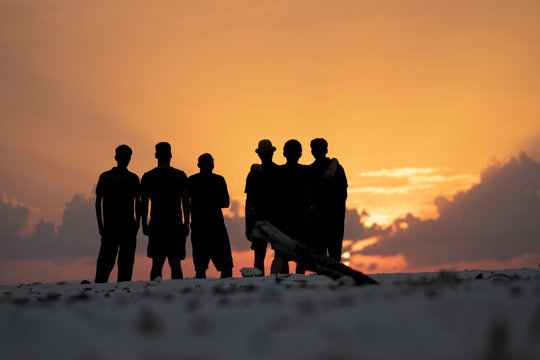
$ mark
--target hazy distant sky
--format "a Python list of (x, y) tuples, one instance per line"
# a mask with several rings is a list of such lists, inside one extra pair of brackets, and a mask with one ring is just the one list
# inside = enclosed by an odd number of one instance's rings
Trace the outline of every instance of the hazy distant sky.
[(207, 151), (217, 159), (215, 171), (226, 178), (231, 196), (243, 203), (244, 183), (250, 164), (259, 160), (254, 151), (259, 139), (268, 138), (278, 147), (275, 161), (282, 164), (281, 146), (290, 138), (299, 139), (304, 147), (303, 163), (310, 163), (309, 141), (315, 137), (326, 137), (330, 152), (345, 168), (350, 183), (348, 207), (362, 215), (362, 227), (381, 225), (381, 229), (409, 213), (420, 219), (437, 219), (440, 208), (433, 200), (441, 195), (451, 200), (453, 195), (481, 182), (481, 172), (498, 162), (500, 168), (524, 149), (532, 162), (540, 160), (540, 34), (538, 1), (404, 1), (320, 0), (226, 1), (0, 1), (0, 188), (3, 209), (27, 208), (31, 228), (41, 219), (60, 226), (67, 203), (78, 193), (89, 200), (100, 173), (114, 166), (114, 147), (125, 142), (135, 150), (130, 169), (140, 175), (154, 166), (153, 147), (158, 141), (169, 141), (173, 148), (173, 165), (189, 174), (196, 172), (196, 158)]

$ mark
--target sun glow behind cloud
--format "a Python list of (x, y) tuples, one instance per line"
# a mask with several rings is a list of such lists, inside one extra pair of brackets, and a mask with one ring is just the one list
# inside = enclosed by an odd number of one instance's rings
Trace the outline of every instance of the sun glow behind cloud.
[(437, 214), (433, 199), (438, 196), (448, 196), (458, 191), (467, 189), (479, 182), (479, 175), (473, 174), (456, 172), (447, 167), (428, 167), (422, 168), (402, 167), (400, 168), (386, 168), (377, 170), (360, 172), (350, 181), (349, 194), (349, 201), (353, 204), (360, 204), (363, 208), (368, 210), (369, 216), (366, 223), (369, 225), (375, 223), (383, 225), (388, 225), (395, 219), (410, 213), (427, 218), (434, 218)]

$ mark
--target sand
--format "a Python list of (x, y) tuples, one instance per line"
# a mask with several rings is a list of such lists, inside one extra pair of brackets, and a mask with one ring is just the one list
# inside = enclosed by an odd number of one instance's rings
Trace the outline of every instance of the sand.
[(540, 269), (521, 269), (498, 271), (468, 271), (453, 273), (372, 274), (382, 285), (366, 286), (351, 286), (349, 281), (335, 281), (320, 275), (301, 275), (199, 280), (195, 279), (99, 284), (61, 283), (47, 284), (23, 284), (16, 286), (0, 286), (0, 310), (1, 354), (4, 359), (307, 359), (540, 359)]

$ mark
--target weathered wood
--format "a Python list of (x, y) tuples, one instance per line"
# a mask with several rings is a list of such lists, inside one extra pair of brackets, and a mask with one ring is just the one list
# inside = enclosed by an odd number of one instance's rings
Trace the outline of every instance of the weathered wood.
[(373, 284), (379, 284), (378, 282), (360, 272), (353, 269), (319, 251), (312, 248), (291, 238), (267, 221), (258, 221), (251, 235), (257, 239), (264, 240), (272, 244), (273, 248), (280, 251), (293, 260), (301, 263), (307, 270), (314, 271), (319, 274), (328, 276), (333, 279), (338, 279), (344, 276), (350, 276), (358, 285)]

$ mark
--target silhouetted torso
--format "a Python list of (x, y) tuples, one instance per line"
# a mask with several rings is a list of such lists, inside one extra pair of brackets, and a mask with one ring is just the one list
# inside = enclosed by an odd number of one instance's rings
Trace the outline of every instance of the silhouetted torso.
[(225, 180), (222, 176), (213, 173), (207, 174), (198, 173), (189, 177), (188, 183), (189, 187), (188, 193), (191, 200), (191, 226), (193, 230), (201, 229), (208, 226), (224, 225), (222, 209), (229, 206), (229, 196)]
[(298, 164), (284, 164), (279, 167), (278, 172), (278, 211), (277, 213), (279, 217), (278, 226), (284, 233), (299, 241), (306, 242), (309, 237), (310, 225), (311, 189), (315, 181), (324, 175), (324, 171), (306, 165)]
[[(345, 203), (347, 196), (347, 179), (343, 167), (338, 164), (334, 176), (330, 178), (320, 178), (314, 182), (312, 195), (313, 201), (313, 207), (314, 211), (319, 211), (333, 213), (339, 210), (344, 215), (345, 207)], [(325, 171), (329, 168), (331, 161), (330, 157), (314, 161), (311, 166), (321, 171)]]
[(278, 186), (278, 165), (272, 162), (271, 164), (262, 164), (262, 172), (254, 170), (250, 171), (246, 179), (245, 193), (250, 195), (251, 205), (253, 206), (252, 221), (266, 220), (272, 223), (275, 223), (276, 213), (276, 190)]
[(134, 203), (135, 199), (139, 192), (139, 179), (137, 175), (124, 168), (115, 167), (101, 174), (98, 181), (95, 194), (103, 196), (103, 209), (104, 227), (110, 229), (119, 228), (125, 230), (127, 226), (136, 225)]
[[(347, 181), (343, 167), (339, 164), (335, 172), (334, 176), (330, 178), (321, 178), (316, 181), (313, 186), (312, 199), (313, 240), (316, 247), (328, 253), (329, 256), (337, 260), (341, 260), (342, 244), (344, 233), (344, 221), (346, 209), (347, 187)], [(327, 170), (330, 165), (331, 159), (327, 158), (317, 159), (311, 166), (321, 171)]]
[(183, 223), (181, 201), (182, 192), (187, 185), (187, 177), (183, 171), (170, 167), (156, 167), (143, 175), (141, 182), (141, 193), (149, 198), (151, 202), (150, 219), (149, 226), (152, 234), (157, 228), (161, 231), (177, 230), (183, 227)]

